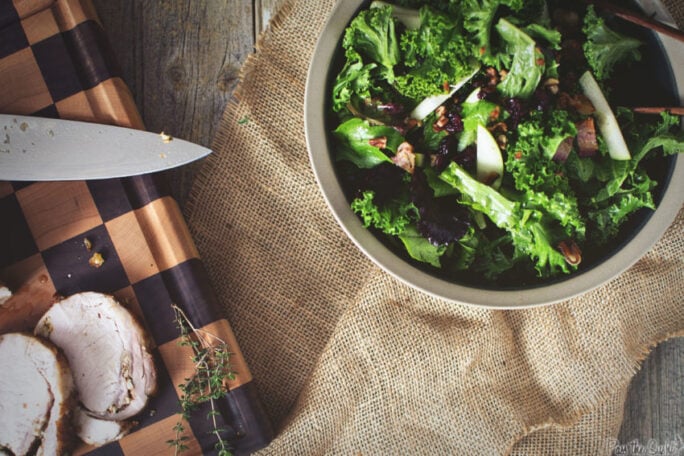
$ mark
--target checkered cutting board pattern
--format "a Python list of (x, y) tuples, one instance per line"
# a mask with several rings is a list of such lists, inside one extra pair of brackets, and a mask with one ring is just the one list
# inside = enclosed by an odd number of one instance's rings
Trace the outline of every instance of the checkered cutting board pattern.
[[(98, 448), (80, 446), (75, 453), (97, 455), (152, 455), (173, 453), (166, 441), (173, 438), (179, 410), (178, 386), (192, 371), (190, 354), (178, 345), (178, 334), (171, 303), (181, 306), (196, 327), (202, 327), (226, 340), (234, 352), (233, 360), (237, 376), (221, 405), (221, 418), (232, 433), (235, 454), (248, 453), (267, 444), (272, 434), (248, 370), (228, 322), (221, 318), (203, 266), (175, 200), (171, 198), (160, 175), (149, 175), (130, 178), (93, 181), (28, 183), (0, 182), (0, 276), (18, 295), (11, 305), (0, 307), (0, 333), (31, 329), (56, 294), (65, 295), (88, 290), (113, 294), (139, 317), (153, 338), (159, 376), (159, 392), (139, 417), (134, 431), (117, 442)], [(106, 36), (90, 3), (82, 0), (0, 0), (0, 112), (58, 117), (142, 128), (142, 123), (131, 96), (108, 49)], [(191, 449), (184, 454), (212, 454), (214, 442), (205, 413), (199, 411), (186, 427)], [(94, 252), (101, 253), (105, 261), (98, 269), (88, 263)]]

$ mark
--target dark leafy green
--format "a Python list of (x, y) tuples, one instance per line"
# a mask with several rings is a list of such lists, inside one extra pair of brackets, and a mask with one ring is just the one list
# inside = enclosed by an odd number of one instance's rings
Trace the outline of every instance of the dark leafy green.
[(600, 174), (605, 181), (604, 186), (587, 200), (587, 204), (590, 208), (588, 212), (589, 219), (595, 223), (596, 229), (591, 232), (598, 243), (604, 243), (616, 235), (632, 213), (642, 208), (656, 209), (651, 191), (658, 185), (639, 164), (657, 151), (665, 155), (684, 153), (684, 134), (681, 130), (675, 134), (672, 130), (680, 120), (676, 117), (663, 112), (659, 123), (637, 121), (631, 111), (623, 109), (619, 111), (625, 129), (628, 133), (626, 139), (633, 154), (631, 161), (608, 161)]
[(528, 35), (508, 21), (502, 18), (495, 27), (505, 44), (505, 53), (511, 56), (508, 72), (497, 88), (504, 96), (509, 97), (529, 98), (537, 88), (545, 69), (545, 60), (543, 55), (536, 46), (536, 42)]
[[(391, 162), (390, 158), (383, 150), (395, 152), (404, 139), (398, 131), (390, 127), (382, 125), (371, 125), (367, 120), (363, 120), (357, 117), (353, 117), (338, 126), (334, 133), (339, 142), (338, 159), (350, 161), (360, 168), (370, 168), (384, 162)], [(383, 148), (372, 144), (372, 140), (382, 138), (387, 141)]]
[(597, 15), (594, 7), (590, 5), (585, 16), (583, 30), (587, 38), (583, 48), (588, 63), (591, 68), (596, 79), (600, 82), (610, 77), (614, 67), (619, 62), (640, 60), (641, 56), (639, 49), (642, 44), (638, 39), (632, 38), (619, 33), (606, 26), (605, 21)]
[(379, 75), (391, 83), (394, 78), (393, 68), (400, 60), (398, 41), (395, 30), (395, 21), (391, 16), (391, 8), (372, 8), (360, 12), (347, 29), (343, 42), (345, 49), (354, 49), (363, 57), (379, 65)]

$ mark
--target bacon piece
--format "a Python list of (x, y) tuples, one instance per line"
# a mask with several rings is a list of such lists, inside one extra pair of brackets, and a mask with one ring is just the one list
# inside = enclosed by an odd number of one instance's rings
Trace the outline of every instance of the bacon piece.
[(578, 149), (578, 153), (580, 157), (590, 157), (595, 155), (598, 151), (598, 145), (595, 126), (593, 118), (589, 117), (581, 121), (576, 124), (578, 131), (577, 137)]
[(553, 157), (553, 160), (559, 163), (562, 163), (566, 161), (572, 149), (574, 142), (574, 137), (568, 137), (560, 143)]

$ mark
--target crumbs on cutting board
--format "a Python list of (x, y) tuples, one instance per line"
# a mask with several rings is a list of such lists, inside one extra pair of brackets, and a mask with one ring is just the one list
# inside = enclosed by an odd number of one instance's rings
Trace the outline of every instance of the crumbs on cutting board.
[[(89, 265), (94, 268), (99, 268), (104, 264), (105, 260), (102, 254), (96, 251), (90, 257), (88, 261)], [(93, 247), (92, 241), (88, 238), (86, 236), (83, 240), (83, 244), (87, 251), (92, 251)]]
[(101, 253), (97, 252), (96, 252), (90, 257), (89, 262), (90, 267), (98, 268), (102, 266), (104, 264), (105, 260)]

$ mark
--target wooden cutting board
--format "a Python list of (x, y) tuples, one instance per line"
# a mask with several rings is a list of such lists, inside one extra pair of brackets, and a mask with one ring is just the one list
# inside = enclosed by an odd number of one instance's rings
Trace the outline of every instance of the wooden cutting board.
[[(121, 179), (68, 182), (0, 182), (0, 277), (16, 294), (0, 310), (0, 333), (32, 329), (55, 295), (66, 295), (89, 290), (113, 294), (143, 322), (155, 343), (154, 352), (159, 372), (159, 391), (145, 411), (135, 418), (137, 425), (129, 435), (102, 448), (78, 447), (75, 453), (140, 455), (173, 454), (166, 441), (176, 438), (174, 427), (178, 420), (180, 384), (194, 372), (189, 351), (179, 345), (180, 337), (171, 304), (179, 305), (190, 318), (194, 327), (202, 328), (227, 341), (233, 353), (232, 362), (237, 375), (230, 385), (230, 391), (220, 402), (220, 423), (227, 428), (235, 454), (245, 454), (267, 445), (273, 435), (255, 388), (253, 380), (228, 322), (221, 315), (196, 248), (175, 200), (171, 196), (161, 175), (150, 175)], [(95, 11), (89, 0), (0, 0), (0, 113), (66, 118), (144, 129), (130, 91), (122, 79)], [(206, 413), (199, 412), (185, 425), (189, 449), (185, 454), (212, 454), (215, 440), (210, 434)], [(95, 252), (105, 258), (101, 267), (93, 267), (89, 261)]]

